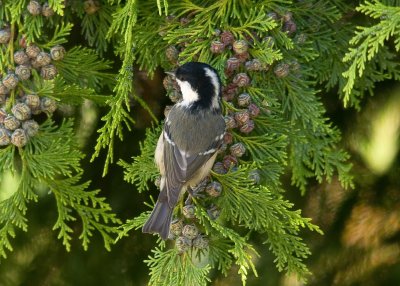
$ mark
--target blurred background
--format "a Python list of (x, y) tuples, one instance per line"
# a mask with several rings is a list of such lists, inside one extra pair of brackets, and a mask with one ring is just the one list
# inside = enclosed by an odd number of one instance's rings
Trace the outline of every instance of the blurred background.
[[(374, 97), (365, 98), (360, 113), (352, 109), (344, 110), (336, 94), (320, 94), (327, 109), (327, 115), (343, 132), (342, 146), (352, 155), (355, 190), (344, 190), (337, 181), (321, 184), (311, 181), (306, 196), (301, 196), (299, 190), (290, 186), (290, 174), (282, 178), (286, 189), (286, 197), (295, 204), (295, 209), (303, 209), (303, 215), (310, 218), (325, 232), (323, 236), (305, 230), (302, 234), (314, 254), (308, 259), (307, 264), (312, 272), (308, 285), (358, 285), (369, 286), (400, 285), (400, 157), (399, 153), (400, 113), (400, 86), (397, 82), (387, 81), (377, 85)], [(78, 221), (74, 226), (76, 233), (71, 252), (67, 253), (52, 228), (58, 215), (53, 198), (44, 189), (37, 204), (30, 204), (28, 212), (29, 224), (28, 233), (18, 232), (13, 243), (14, 250), (7, 259), (0, 262), (0, 285), (147, 285), (148, 270), (144, 262), (154, 245), (155, 237), (135, 231), (114, 245), (111, 252), (105, 251), (100, 236), (93, 237), (88, 251), (84, 252), (78, 239), (80, 226)], [(83, 164), (86, 179), (92, 179), (92, 189), (102, 189), (101, 195), (105, 196), (121, 219), (125, 220), (136, 216), (146, 209), (142, 201), (149, 199), (147, 194), (139, 194), (133, 186), (123, 181), (123, 169), (113, 164), (106, 178), (102, 176), (104, 158), (98, 158), (93, 163), (89, 163), (97, 135), (95, 131), (100, 125), (99, 119), (105, 111), (87, 101), (80, 109), (62, 108), (61, 112), (76, 117), (77, 140), (88, 155)], [(292, 286), (301, 285), (295, 278), (278, 272), (273, 263), (274, 257), (262, 244), (262, 237), (253, 236), (252, 240), (262, 255), (256, 262), (259, 278), (250, 277), (247, 285), (280, 286)], [(131, 162), (131, 157), (138, 154), (139, 142), (144, 139), (144, 131), (151, 123), (148, 114), (132, 103), (134, 116), (138, 121), (134, 131), (125, 133), (125, 141), (117, 142), (115, 157)], [(136, 81), (138, 88), (159, 118), (163, 118), (162, 111), (168, 100), (163, 91), (160, 72), (151, 80), (138, 71)], [(242, 285), (234, 267), (227, 278), (216, 273), (212, 274), (213, 285)], [(8, 196), (15, 185), (14, 178), (6, 174), (0, 186), (0, 200)], [(152, 194), (158, 193), (154, 186)]]

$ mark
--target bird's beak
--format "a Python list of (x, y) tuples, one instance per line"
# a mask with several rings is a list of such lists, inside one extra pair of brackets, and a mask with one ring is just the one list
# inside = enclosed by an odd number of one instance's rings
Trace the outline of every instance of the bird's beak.
[(167, 71), (165, 72), (168, 76), (169, 75), (175, 78), (176, 74), (175, 76), (175, 71)]

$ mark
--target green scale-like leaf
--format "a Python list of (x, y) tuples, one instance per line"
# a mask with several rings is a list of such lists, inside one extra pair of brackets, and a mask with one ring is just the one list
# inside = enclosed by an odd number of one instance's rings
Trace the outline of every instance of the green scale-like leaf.
[[(39, 200), (34, 188), (39, 185), (49, 189), (54, 196), (57, 204), (58, 218), (53, 228), (59, 230), (58, 238), (62, 239), (66, 248), (70, 251), (73, 230), (70, 223), (80, 218), (83, 226), (80, 236), (84, 249), (88, 248), (89, 242), (95, 231), (100, 233), (103, 238), (105, 247), (109, 249), (114, 240), (114, 236), (118, 231), (119, 219), (111, 211), (110, 207), (103, 198), (98, 196), (100, 190), (88, 191), (90, 182), (81, 182), (82, 170), (80, 164), (83, 154), (77, 149), (77, 145), (74, 140), (73, 120), (63, 121), (60, 126), (56, 126), (52, 120), (50, 118), (40, 126), (38, 134), (30, 139), (27, 145), (23, 149), (10, 146), (1, 150), (0, 159), (4, 163), (8, 165), (7, 170), (11, 170), (13, 176), (18, 179), (18, 187), (11, 195), (0, 202), (0, 256), (6, 257), (5, 249), (13, 250), (9, 238), (15, 236), (15, 227), (27, 231), (27, 221), (26, 214), (28, 207), (28, 202)], [(16, 149), (20, 155), (20, 159), (14, 157)]]
[[(342, 61), (351, 63), (347, 70), (343, 73), (343, 77), (346, 78), (346, 83), (343, 88), (344, 96), (343, 100), (345, 105), (348, 105), (351, 99), (353, 88), (356, 82), (356, 79), (362, 77), (366, 69), (368, 63), (372, 61), (380, 52), (385, 50), (383, 47), (385, 42), (390, 38), (394, 37), (394, 46), (397, 53), (400, 49), (400, 7), (391, 7), (376, 1), (372, 3), (367, 1), (365, 4), (359, 6), (357, 10), (375, 19), (381, 19), (378, 23), (369, 27), (358, 27), (354, 37), (350, 40), (350, 44), (356, 47), (351, 47), (344, 57)], [(388, 73), (386, 78), (400, 78), (399, 73), (398, 62), (397, 67), (394, 73)]]

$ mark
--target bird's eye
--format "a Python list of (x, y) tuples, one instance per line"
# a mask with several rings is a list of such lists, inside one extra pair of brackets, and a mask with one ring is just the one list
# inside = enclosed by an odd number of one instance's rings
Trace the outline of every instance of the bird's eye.
[(180, 81), (188, 81), (188, 77), (184, 75), (179, 75), (181, 76), (177, 77)]

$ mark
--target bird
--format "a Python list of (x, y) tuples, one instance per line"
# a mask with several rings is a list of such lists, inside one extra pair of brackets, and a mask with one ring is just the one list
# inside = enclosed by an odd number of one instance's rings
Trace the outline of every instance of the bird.
[(159, 195), (153, 210), (142, 229), (142, 233), (158, 233), (163, 240), (168, 240), (173, 211), (183, 193), (190, 190), (204, 179), (209, 173), (214, 163), (226, 131), (225, 121), (222, 114), (221, 95), (221, 81), (217, 71), (208, 64), (200, 62), (188, 62), (178, 67), (174, 72), (166, 72), (174, 77), (181, 91), (182, 99), (172, 107), (165, 120), (163, 128), (157, 143), (154, 158), (161, 175)]

